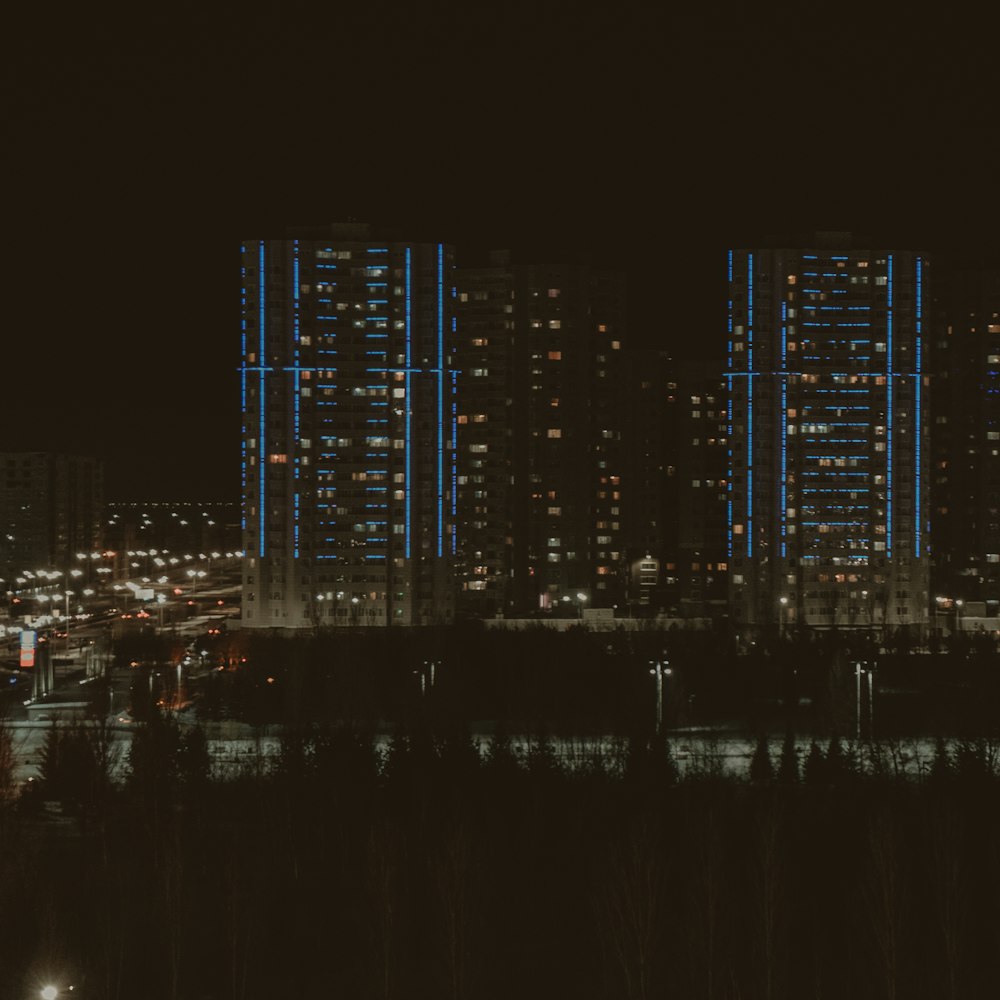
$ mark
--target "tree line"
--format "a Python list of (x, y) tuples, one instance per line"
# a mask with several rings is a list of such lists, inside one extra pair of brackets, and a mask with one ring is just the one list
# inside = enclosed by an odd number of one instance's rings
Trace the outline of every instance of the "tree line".
[(314, 723), (284, 729), (278, 754), (253, 756), (238, 774), (215, 773), (202, 731), (154, 709), (123, 757), (104, 722), (53, 728), (46, 739), (41, 778), (24, 791), (11, 783), (9, 731), (0, 738), (3, 800), (0, 829), (0, 997), (30, 997), (50, 977), (77, 984), (80, 997), (218, 1000), (328, 996), (464, 1000), (551, 997), (712, 1000), (799, 998), (973, 998), (987, 996), (1000, 971), (1000, 791), (996, 747), (986, 739), (939, 744), (934, 761), (919, 777), (904, 778), (889, 754), (866, 748), (867, 760), (837, 738), (815, 743), (804, 756), (762, 738), (745, 775), (729, 776), (710, 755), (679, 771), (670, 743), (639, 734), (598, 745), (568, 768), (543, 730), (519, 753), (501, 730), (482, 753), (461, 727), (401, 725), (383, 750), (370, 729)]

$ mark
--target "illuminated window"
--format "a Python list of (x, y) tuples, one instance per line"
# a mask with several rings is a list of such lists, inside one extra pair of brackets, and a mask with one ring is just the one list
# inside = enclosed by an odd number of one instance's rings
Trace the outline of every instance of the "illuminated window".
[(548, 428), (547, 431), (547, 438), (561, 438), (562, 434), (560, 428)]

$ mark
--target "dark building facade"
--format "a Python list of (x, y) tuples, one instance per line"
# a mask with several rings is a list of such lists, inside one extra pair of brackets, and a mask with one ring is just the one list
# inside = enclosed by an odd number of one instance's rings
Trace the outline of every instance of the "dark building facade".
[(670, 448), (669, 502), (667, 578), (672, 599), (670, 607), (683, 617), (719, 617), (725, 613), (728, 594), (727, 510), (728, 467), (727, 384), (719, 364), (711, 362), (685, 362), (677, 365), (669, 397)]
[(0, 532), (0, 562), (9, 581), (25, 570), (76, 567), (76, 553), (89, 553), (100, 547), (103, 516), (103, 465), (93, 457), (36, 452), (22, 453), (0, 453)]
[(857, 246), (847, 234), (818, 234), (811, 247), (732, 251), (728, 261), (729, 303), (728, 360), (730, 451), (728, 530), (731, 616), (737, 625), (880, 626), (926, 626), (928, 602), (928, 540), (925, 340), (932, 309), (926, 291), (930, 266), (919, 253)]
[(242, 242), (242, 438), (244, 563), (243, 624), (246, 628), (444, 624), (453, 617), (452, 563), (455, 552), (455, 392), (452, 249), (446, 245), (374, 239), (368, 227), (350, 223), (293, 238)]
[(726, 613), (727, 571), (726, 525), (727, 427), (726, 381), (717, 362), (679, 362), (660, 351), (638, 351), (628, 354), (625, 447), (625, 519), (628, 559), (628, 606), (633, 615), (685, 617), (721, 616)]
[(1000, 270), (955, 271), (939, 281), (936, 290), (936, 321), (933, 341), (932, 432), (932, 595), (945, 611), (954, 607), (954, 601), (981, 602), (986, 613), (996, 616), (1000, 601)]
[(459, 269), (458, 276), (457, 326), (459, 367), (458, 422), (459, 593), (461, 606), (474, 615), (515, 614), (543, 610), (613, 607), (625, 598), (622, 456), (622, 352), (626, 319), (624, 280), (616, 274), (588, 267), (511, 264), (508, 254), (497, 252), (487, 267)]

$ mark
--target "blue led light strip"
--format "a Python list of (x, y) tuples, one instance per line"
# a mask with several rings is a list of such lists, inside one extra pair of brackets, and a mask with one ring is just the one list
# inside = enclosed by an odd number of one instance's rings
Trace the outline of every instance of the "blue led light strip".
[(438, 435), (437, 440), (438, 454), (437, 458), (438, 474), (437, 505), (437, 553), (439, 557), (443, 556), (444, 453), (443, 425), (444, 417), (444, 386), (443, 369), (444, 359), (443, 340), (444, 334), (443, 311), (443, 245), (438, 243), (437, 258), (437, 315), (438, 349)]
[(411, 424), (412, 412), (411, 389), (411, 369), (412, 352), (411, 329), (411, 249), (408, 245), (405, 250), (405, 358), (406, 362), (405, 387), (406, 398), (405, 404), (405, 556), (408, 560), (411, 556), (411, 524), (412, 460)]
[[(887, 377), (887, 404), (886, 408), (887, 422), (886, 479), (886, 552), (887, 560), (892, 558), (893, 524), (892, 513), (893, 432), (893, 386), (892, 377)], [(887, 375), (892, 376), (893, 364), (893, 256), (889, 254), (887, 264)]]
[[(259, 436), (257, 454), (259, 473), (258, 501), (259, 555), (262, 559), (265, 554), (265, 527), (266, 503), (265, 480), (266, 449), (265, 400), (265, 369), (261, 367), (259, 374), (259, 396), (258, 400), (259, 420)], [(265, 244), (263, 238), (259, 243), (258, 273), (259, 323), (259, 348), (258, 363), (263, 366), (265, 357)]]
[(241, 245), (241, 344), (242, 360), (240, 373), (242, 430), (241, 455), (241, 529), (245, 531), (247, 524), (247, 441), (248, 423), (247, 400), (247, 323), (246, 292), (246, 246)]
[(921, 555), (921, 450), (923, 426), (921, 400), (922, 376), (922, 258), (916, 257), (916, 321), (915, 366), (916, 370), (915, 391), (915, 480), (915, 524), (914, 545), (915, 557), (919, 559)]
[[(292, 241), (293, 260), (293, 323), (294, 357), (297, 367), (300, 354), (300, 332), (299, 311), (300, 307), (299, 266), (299, 240)], [(296, 480), (299, 478), (300, 466), (299, 445), (300, 439), (300, 374), (297, 369), (293, 374), (293, 440), (294, 458), (294, 468), (293, 475)], [(293, 558), (299, 558), (300, 511), (300, 496), (297, 482), (293, 506)]]
[(781, 429), (780, 510), (781, 538), (780, 549), (782, 559), (787, 556), (787, 501), (786, 484), (787, 462), (787, 378), (786, 374), (787, 364), (787, 306), (783, 300), (781, 308), (781, 411), (780, 415)]
[[(746, 533), (746, 554), (748, 558), (752, 556), (753, 540), (753, 389), (754, 383), (753, 379), (748, 379), (747, 386), (747, 488), (746, 511), (747, 520)], [(747, 373), (753, 372), (753, 254), (749, 252), (747, 266)]]

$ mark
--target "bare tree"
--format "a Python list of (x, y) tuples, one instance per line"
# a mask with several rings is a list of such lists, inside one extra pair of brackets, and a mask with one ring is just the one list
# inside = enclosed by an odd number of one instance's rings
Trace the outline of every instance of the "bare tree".
[(690, 948), (693, 981), (699, 995), (709, 1000), (719, 997), (728, 977), (722, 954), (722, 903), (724, 883), (724, 853), (722, 841), (722, 826), (711, 799), (701, 804), (689, 802), (687, 812), (687, 849), (690, 862), (689, 891), (689, 908)]
[(474, 862), (470, 832), (464, 823), (457, 822), (449, 827), (439, 828), (436, 849), (432, 855), (431, 866), (440, 901), (447, 976), (448, 996), (453, 1000), (462, 1000), (468, 995), (474, 892)]
[(869, 817), (868, 838), (868, 867), (864, 892), (871, 923), (886, 1000), (895, 1000), (899, 994), (899, 984), (903, 922), (903, 877), (897, 839), (899, 834), (891, 806), (882, 806)]
[(756, 913), (755, 925), (757, 929), (756, 947), (759, 962), (761, 997), (768, 1000), (782, 995), (783, 977), (783, 956), (782, 924), (784, 885), (783, 873), (786, 862), (782, 854), (782, 820), (779, 803), (773, 799), (761, 804), (757, 812), (753, 833), (753, 851), (752, 884)]
[(369, 931), (375, 967), (375, 989), (381, 1000), (390, 1000), (395, 992), (396, 947), (398, 916), (397, 908), (399, 868), (396, 855), (396, 837), (388, 823), (382, 820), (374, 820), (369, 831), (367, 846), (367, 882), (370, 911)]
[(600, 881), (596, 904), (600, 921), (606, 929), (623, 996), (631, 1000), (646, 1000), (653, 995), (655, 959), (659, 953), (660, 908), (664, 881), (663, 858), (656, 829), (648, 822), (641, 820), (629, 827), (621, 838), (610, 845)]
[(947, 971), (947, 997), (952, 1000), (962, 995), (959, 974), (968, 920), (968, 901), (963, 879), (963, 858), (964, 824), (953, 803), (935, 801), (928, 815), (928, 835), (931, 865), (932, 884)]

